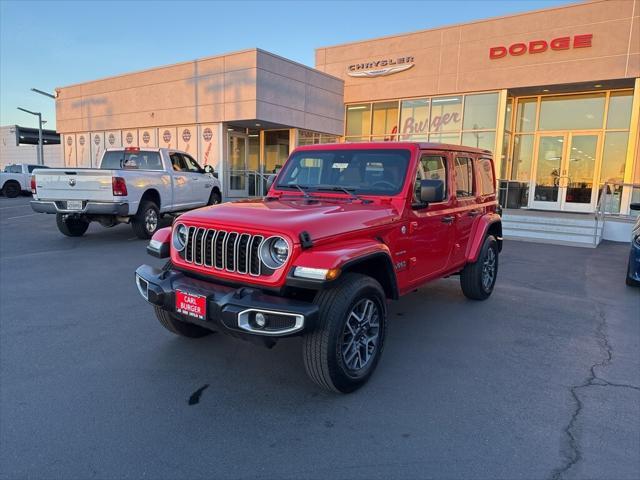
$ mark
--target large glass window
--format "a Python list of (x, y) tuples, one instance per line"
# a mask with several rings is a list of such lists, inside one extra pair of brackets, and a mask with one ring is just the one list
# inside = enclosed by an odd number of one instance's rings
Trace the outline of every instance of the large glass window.
[(371, 114), (371, 104), (362, 104), (360, 105), (348, 105), (346, 111), (346, 137), (360, 137), (370, 134)]
[(441, 97), (432, 99), (432, 103), (430, 124), (430, 131), (435, 132), (452, 132), (461, 130), (462, 116), (462, 96), (455, 96), (453, 97)]
[(496, 129), (498, 101), (498, 93), (489, 93), (487, 94), (469, 95), (465, 96), (464, 105), (464, 113), (463, 130)]
[(603, 120), (606, 96), (603, 92), (602, 94), (569, 95), (561, 96), (543, 97), (541, 101), (539, 125), (539, 130), (572, 130), (601, 129), (603, 126)]
[(629, 129), (631, 115), (633, 95), (633, 91), (625, 91), (621, 92), (611, 92), (607, 117), (607, 129)]
[(398, 128), (397, 124), (398, 118), (398, 101), (394, 101), (390, 102), (373, 103), (372, 124), (372, 134), (380, 136), (388, 136), (387, 140), (395, 140), (395, 135), (388, 135), (397, 133)]
[(401, 108), (400, 126), (401, 140), (427, 140), (427, 134), (429, 130), (430, 108), (430, 99), (414, 99), (412, 100), (406, 100), (402, 101)]
[(533, 155), (534, 139), (534, 135), (515, 135), (512, 159), (511, 179), (522, 182), (527, 182), (530, 180), (531, 168)]
[(429, 142), (441, 143), (452, 144), (460, 144), (460, 133), (431, 133), (429, 136)]
[(495, 131), (478, 131), (476, 132), (464, 132), (462, 136), (462, 145), (489, 150), (490, 151), (494, 151), (495, 141)]
[(600, 178), (600, 183), (609, 182), (623, 182), (624, 176), (628, 139), (628, 132), (610, 132), (606, 133), (605, 137)]
[(275, 131), (264, 131), (264, 146), (265, 164), (264, 168), (266, 173), (278, 173), (286, 161), (289, 154), (289, 130), (279, 130)]
[(536, 119), (537, 105), (537, 98), (522, 98), (518, 100), (516, 116), (516, 132), (531, 132), (535, 131), (536, 127), (535, 123)]

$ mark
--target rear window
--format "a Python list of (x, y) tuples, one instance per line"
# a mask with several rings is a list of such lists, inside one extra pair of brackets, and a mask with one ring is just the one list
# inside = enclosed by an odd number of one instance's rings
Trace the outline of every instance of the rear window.
[(161, 159), (158, 152), (148, 151), (125, 151), (112, 150), (106, 152), (102, 161), (101, 168), (106, 169), (127, 169), (150, 170), (163, 170)]
[(490, 160), (485, 158), (478, 159), (477, 165), (480, 193), (482, 195), (489, 195), (495, 193), (495, 184), (493, 176), (492, 166)]

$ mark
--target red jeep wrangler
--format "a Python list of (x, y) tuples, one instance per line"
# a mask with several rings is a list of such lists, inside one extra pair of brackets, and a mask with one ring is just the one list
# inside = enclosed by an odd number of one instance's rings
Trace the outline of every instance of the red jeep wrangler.
[(424, 143), (369, 143), (310, 146), (296, 149), (271, 184), (264, 199), (236, 201), (182, 214), (171, 227), (157, 231), (147, 248), (150, 255), (171, 260), (160, 270), (144, 264), (137, 269), (135, 277), (140, 294), (153, 305), (160, 324), (177, 335), (199, 337), (218, 331), (273, 346), (278, 338), (303, 335), (303, 360), (309, 377), (324, 389), (350, 393), (368, 381), (379, 360), (384, 345), (387, 323), (387, 301), (409, 293), (428, 281), (459, 273), (463, 293), (471, 299), (484, 300), (491, 294), (496, 281), (502, 229), (496, 198), (493, 162), (489, 151), (459, 146)]

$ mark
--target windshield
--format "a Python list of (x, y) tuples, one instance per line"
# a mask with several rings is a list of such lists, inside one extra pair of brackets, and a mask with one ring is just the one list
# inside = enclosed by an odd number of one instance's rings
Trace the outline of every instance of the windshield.
[(105, 153), (101, 165), (101, 169), (130, 169), (153, 170), (163, 170), (162, 163), (158, 152), (148, 151), (142, 151), (110, 150)]
[(403, 149), (346, 149), (337, 150), (301, 151), (293, 154), (285, 165), (284, 169), (278, 178), (276, 188), (293, 189), (304, 189), (322, 191), (347, 191), (356, 194), (381, 195), (393, 195), (398, 193), (402, 188), (410, 158), (410, 151)]

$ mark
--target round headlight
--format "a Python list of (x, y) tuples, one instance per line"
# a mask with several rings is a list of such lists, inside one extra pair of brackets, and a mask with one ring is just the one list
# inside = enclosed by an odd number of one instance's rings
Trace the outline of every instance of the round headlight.
[(260, 259), (269, 269), (277, 269), (283, 266), (287, 260), (289, 255), (289, 245), (282, 237), (271, 237), (262, 243), (260, 250)]
[(182, 251), (184, 249), (187, 242), (188, 232), (188, 228), (183, 224), (179, 224), (173, 228), (173, 244), (174, 248), (178, 251)]

